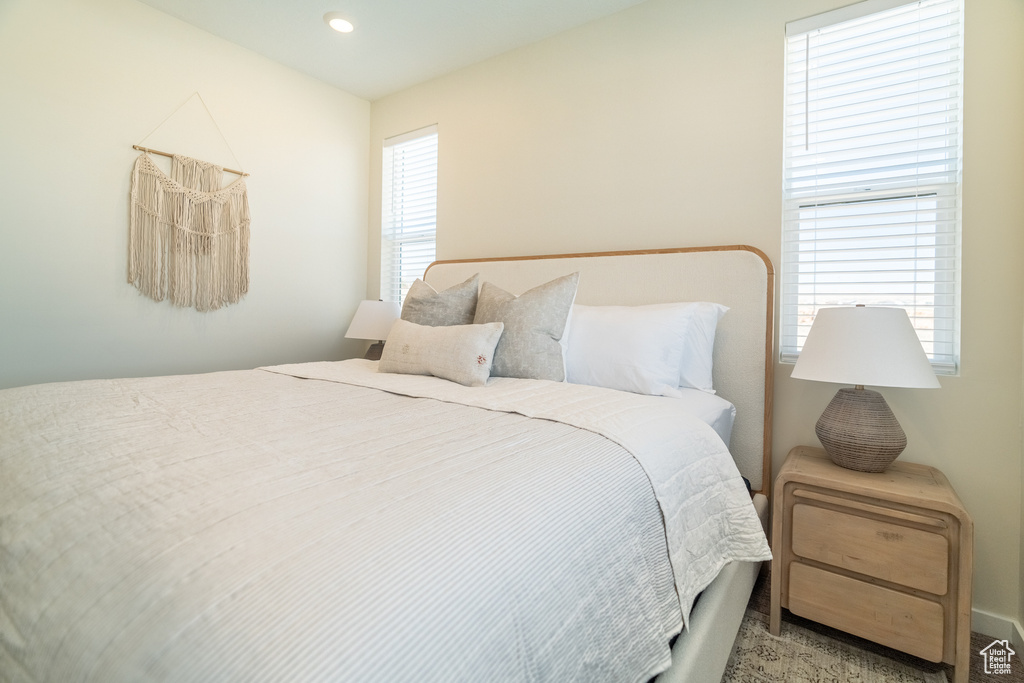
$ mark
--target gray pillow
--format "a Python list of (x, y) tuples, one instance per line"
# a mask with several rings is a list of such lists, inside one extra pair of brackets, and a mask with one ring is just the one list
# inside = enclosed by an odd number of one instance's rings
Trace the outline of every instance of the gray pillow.
[(378, 372), (424, 375), (431, 375), (469, 386), (484, 386), (490, 374), (495, 347), (502, 333), (503, 326), (500, 322), (483, 325), (424, 326), (397, 319), (391, 328), (378, 365)]
[(504, 322), (504, 331), (495, 349), (491, 376), (498, 376), (565, 381), (565, 368), (562, 348), (560, 344), (577, 290), (579, 273), (573, 273), (534, 288), (517, 297), (488, 282), (483, 283), (478, 299), (474, 323)]
[(401, 319), (420, 325), (441, 326), (472, 324), (477, 303), (478, 275), (474, 275), (464, 282), (439, 292), (420, 279), (416, 279), (406, 295), (401, 314)]

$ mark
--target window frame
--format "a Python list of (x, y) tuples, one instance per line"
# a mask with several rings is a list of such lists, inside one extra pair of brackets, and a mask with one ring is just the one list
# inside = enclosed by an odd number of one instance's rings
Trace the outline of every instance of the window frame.
[(382, 147), (380, 261), (380, 300), (402, 303), (411, 284), (418, 277), (422, 277), (426, 267), (436, 259), (436, 225), (438, 162), (438, 139), (437, 124), (425, 127), (385, 139)]
[[(786, 25), (782, 248), (780, 307), (779, 361), (794, 363), (816, 312), (820, 307), (844, 305), (895, 305), (907, 309), (937, 374), (958, 374), (961, 311), (960, 269), (963, 114), (963, 0), (869, 0), (794, 22)], [(867, 83), (891, 98), (890, 106), (878, 106), (871, 114), (893, 112), (905, 85), (914, 87), (918, 102), (903, 106), (918, 126), (905, 128), (879, 115), (868, 124), (863, 114), (847, 114), (854, 106), (842, 103), (827, 112), (824, 101), (848, 75), (829, 69), (845, 61), (838, 57), (829, 65), (828, 49), (836, 49), (836, 54), (861, 58), (851, 36), (876, 22), (917, 12), (919, 18), (936, 7), (949, 7), (949, 24), (936, 20), (956, 51), (941, 50), (946, 62), (928, 54), (919, 39), (918, 54), (907, 59), (906, 72), (916, 76), (906, 83), (898, 83), (893, 59), (877, 51), (865, 53), (879, 60), (873, 68), (856, 72), (862, 81), (839, 93), (846, 95)], [(943, 93), (955, 92), (955, 99), (931, 105), (921, 93), (921, 83), (934, 76)], [(887, 164), (871, 165), (872, 154), (896, 149)], [(867, 257), (845, 263), (838, 254), (845, 248)], [(861, 279), (859, 293), (845, 292), (853, 283), (844, 281)], [(887, 92), (877, 85), (887, 78), (893, 83)], [(866, 239), (874, 239), (873, 254), (864, 243)], [(908, 151), (911, 131), (916, 149)], [(920, 131), (940, 134), (929, 140)], [(844, 50), (828, 47), (830, 39)], [(912, 155), (917, 161), (901, 163)], [(873, 95), (880, 104), (884, 96)]]

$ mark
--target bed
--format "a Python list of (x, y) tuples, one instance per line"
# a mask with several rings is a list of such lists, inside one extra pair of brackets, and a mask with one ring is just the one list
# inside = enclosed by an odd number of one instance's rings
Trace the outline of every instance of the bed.
[(436, 262), (423, 278), (439, 292), (475, 276), (515, 294), (568, 273), (579, 273), (573, 304), (583, 307), (635, 306), (709, 300), (728, 307), (714, 338), (714, 395), (736, 407), (731, 429), (686, 411), (678, 399), (564, 382), (501, 376), (474, 387), (426, 375), (379, 372), (375, 362), (311, 363), (191, 376), (86, 381), (21, 387), (0, 392), (0, 681), (340, 680), (679, 681), (719, 680), (766, 547), (763, 531), (769, 468), (773, 271), (765, 256), (750, 246)]

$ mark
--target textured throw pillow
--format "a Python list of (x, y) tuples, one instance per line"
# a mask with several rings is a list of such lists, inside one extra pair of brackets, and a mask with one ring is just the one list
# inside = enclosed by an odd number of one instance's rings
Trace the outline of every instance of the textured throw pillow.
[(503, 326), (500, 322), (480, 325), (424, 326), (399, 319), (393, 324), (378, 365), (378, 371), (403, 374), (431, 375), (469, 386), (481, 386), (486, 384), (491, 372), (495, 346), (502, 334)]
[(420, 279), (416, 279), (406, 295), (401, 314), (401, 319), (420, 325), (439, 326), (461, 325), (472, 324), (477, 303), (478, 283), (478, 274), (464, 282), (439, 292)]
[(682, 352), (690, 325), (690, 316), (684, 304), (657, 304), (641, 306), (574, 306), (566, 360), (567, 382), (598, 386), (647, 395), (681, 397), (678, 385)]
[(491, 374), (498, 376), (565, 381), (565, 369), (562, 348), (559, 343), (564, 333), (577, 289), (579, 274), (573, 273), (534, 288), (517, 297), (488, 282), (483, 283), (479, 295), (474, 323), (504, 322), (504, 331), (496, 348)]

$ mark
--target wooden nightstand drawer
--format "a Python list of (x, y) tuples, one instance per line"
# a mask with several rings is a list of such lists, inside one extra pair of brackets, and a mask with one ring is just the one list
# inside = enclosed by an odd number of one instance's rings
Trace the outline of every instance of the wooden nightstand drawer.
[(903, 651), (928, 660), (937, 662), (943, 659), (944, 630), (942, 606), (935, 602), (794, 562), (790, 566), (790, 591), (789, 608), (793, 613)]
[(792, 549), (796, 555), (937, 595), (943, 595), (947, 592), (949, 545), (945, 537), (936, 533), (808, 504), (795, 504), (792, 509)]

